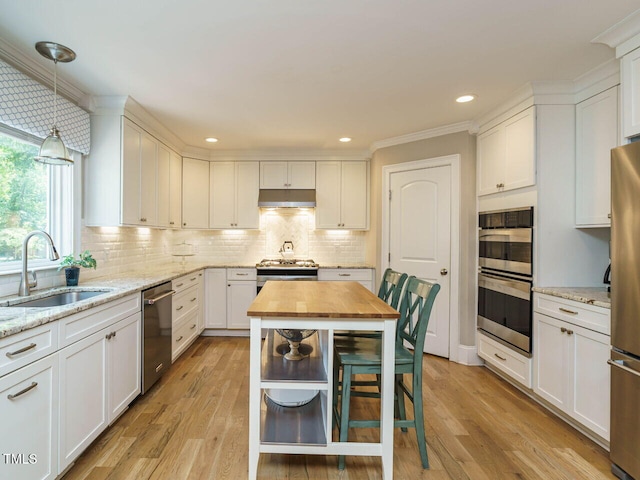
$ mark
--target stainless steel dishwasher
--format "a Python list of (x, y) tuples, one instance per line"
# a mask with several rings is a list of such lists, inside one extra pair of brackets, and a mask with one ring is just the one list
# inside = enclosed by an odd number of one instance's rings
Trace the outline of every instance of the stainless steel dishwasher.
[(141, 382), (143, 394), (170, 368), (171, 362), (172, 308), (172, 296), (176, 293), (171, 287), (171, 281), (142, 292), (143, 298), (142, 345), (142, 377)]

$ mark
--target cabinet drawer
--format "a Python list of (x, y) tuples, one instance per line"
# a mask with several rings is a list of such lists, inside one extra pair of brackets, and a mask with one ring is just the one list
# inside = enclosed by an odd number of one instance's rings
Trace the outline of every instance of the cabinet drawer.
[(227, 271), (227, 280), (257, 280), (257, 270), (253, 268), (228, 268)]
[(52, 322), (5, 338), (0, 341), (0, 376), (5, 375), (21, 367), (55, 352), (58, 347), (58, 326), (57, 322)]
[(59, 321), (59, 346), (62, 348), (77, 341), (141, 310), (141, 297), (140, 293), (136, 293), (64, 318)]
[(192, 339), (198, 335), (197, 320), (197, 312), (196, 312), (184, 318), (180, 325), (173, 329), (172, 334), (172, 360), (174, 361), (181, 352)]
[(186, 315), (199, 306), (200, 299), (199, 298), (199, 289), (197, 285), (194, 285), (189, 288), (177, 294), (173, 297), (172, 306), (173, 310), (172, 317), (172, 323), (174, 326)]
[(478, 355), (494, 367), (500, 370), (514, 380), (528, 388), (532, 388), (531, 359), (523, 356), (494, 340), (482, 334), (477, 334)]
[(534, 311), (592, 330), (602, 333), (606, 335), (610, 335), (610, 310), (605, 308), (543, 294), (536, 293), (534, 296)]
[(319, 269), (318, 274), (318, 280), (323, 281), (372, 281), (372, 273), (371, 269)]
[(202, 271), (199, 271), (177, 278), (172, 281), (172, 289), (179, 292), (197, 284), (202, 277)]

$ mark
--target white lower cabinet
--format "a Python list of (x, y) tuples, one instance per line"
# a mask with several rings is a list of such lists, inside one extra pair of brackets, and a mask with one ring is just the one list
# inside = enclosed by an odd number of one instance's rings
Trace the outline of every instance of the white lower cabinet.
[(64, 471), (84, 450), (127, 406), (140, 392), (140, 331), (141, 313), (137, 312), (59, 351), (60, 373), (60, 434), (58, 472)]
[(250, 329), (250, 323), (247, 311), (257, 294), (256, 269), (231, 268), (227, 270), (227, 295), (226, 299), (227, 311), (227, 329)]
[(207, 269), (205, 273), (205, 296), (204, 294), (206, 318), (204, 327), (208, 329), (227, 329), (227, 298), (227, 284), (226, 269), (222, 268), (216, 268), (214, 269)]
[(105, 329), (89, 336), (59, 351), (60, 367), (60, 432), (59, 455), (59, 472), (63, 472), (108, 425), (107, 410), (107, 340), (105, 336), (109, 332)]
[(203, 271), (199, 271), (177, 278), (172, 281), (172, 289), (176, 292), (173, 298), (172, 305), (172, 362), (174, 362), (193, 342), (202, 331), (201, 324), (204, 324), (204, 303), (202, 298), (204, 279)]
[(478, 331), (477, 338), (478, 355), (489, 365), (494, 369), (498, 370), (511, 379), (530, 389), (532, 386), (532, 364), (531, 359), (527, 357), (483, 334)]
[[(534, 311), (534, 393), (606, 441), (609, 441), (610, 407), (610, 368), (607, 363), (610, 355), (610, 336), (579, 325), (580, 317), (571, 322)], [(571, 307), (566, 299), (558, 303), (565, 313)], [(539, 305), (541, 295), (536, 294), (535, 305)], [(547, 304), (552, 301), (546, 296)]]
[(16, 480), (32, 480), (55, 479), (58, 473), (57, 462), (58, 423), (58, 354), (52, 354), (0, 378), (0, 423), (3, 432), (0, 436), (0, 478)]

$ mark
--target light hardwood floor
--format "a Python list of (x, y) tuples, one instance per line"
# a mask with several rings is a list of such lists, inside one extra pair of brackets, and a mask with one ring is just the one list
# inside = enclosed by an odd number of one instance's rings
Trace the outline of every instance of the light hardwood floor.
[[(63, 480), (98, 479), (246, 479), (248, 468), (248, 426), (249, 340), (245, 338), (202, 337), (198, 339), (163, 378), (143, 397), (138, 398), (118, 421), (93, 443), (65, 476)], [(607, 452), (483, 367), (467, 367), (436, 357), (424, 355), (424, 396), (428, 450), (431, 467), (428, 471), (421, 468), (414, 431), (395, 431), (394, 479), (613, 479)], [(348, 457), (346, 470), (338, 472), (336, 456), (260, 455), (259, 479), (381, 479), (380, 459), (366, 457)], [(359, 398), (354, 400), (354, 415), (366, 415), (375, 400)], [(349, 440), (375, 438), (376, 430), (355, 429)]]

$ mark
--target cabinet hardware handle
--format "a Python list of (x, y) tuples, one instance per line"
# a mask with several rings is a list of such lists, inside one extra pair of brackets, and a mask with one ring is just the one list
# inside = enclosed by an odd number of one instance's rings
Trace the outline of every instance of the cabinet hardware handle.
[(610, 213), (606, 216), (610, 219), (612, 218), (612, 214)]
[(182, 340), (183, 338), (182, 334), (180, 337), (176, 339), (176, 342), (178, 342)]
[(572, 335), (574, 332), (571, 330), (567, 330), (567, 334), (570, 335)]
[(193, 302), (197, 300), (197, 297), (195, 297), (190, 300), (192, 302)]
[(197, 279), (197, 277), (194, 277), (190, 278), (190, 281), (193, 281)]
[(196, 324), (194, 324), (189, 328), (192, 330), (196, 328)]
[(176, 288), (179, 288), (183, 286), (184, 284), (185, 283), (180, 283), (176, 285)]
[(347, 273), (339, 273), (339, 276), (343, 276), (347, 277), (352, 275), (348, 273)]
[(630, 373), (636, 376), (640, 377), (640, 373), (637, 371), (632, 369), (625, 365), (625, 361), (623, 360), (616, 360), (608, 359), (607, 362), (609, 365), (614, 366), (620, 368), (628, 373)]
[(172, 221), (169, 222), (170, 225), (174, 225), (174, 222)]
[(143, 217), (144, 218), (139, 219), (143, 222), (146, 222), (147, 220), (147, 219)]
[(182, 305), (181, 305), (175, 309), (177, 310), (175, 311), (179, 311), (185, 307)]
[(508, 360), (506, 358), (501, 356), (496, 353), (494, 353), (494, 356), (503, 361), (504, 361)]
[(249, 274), (247, 273), (236, 273), (237, 276), (246, 276)]
[(183, 222), (183, 226), (187, 226), (187, 225), (186, 221), (184, 224)]
[(112, 334), (110, 333), (106, 335), (105, 334), (105, 338), (108, 340), (110, 340), (112, 336)]
[(564, 327), (561, 327), (560, 330), (563, 334), (564, 333), (568, 330)]
[(28, 392), (37, 386), (39, 384), (36, 382), (32, 382), (31, 385), (18, 392), (15, 394), (10, 394), (6, 397), (10, 400), (13, 400), (22, 395)]
[(6, 352), (6, 356), (10, 358), (28, 351), (32, 349), (36, 348), (37, 344), (35, 343), (31, 343), (31, 344), (27, 346), (13, 352)]
[(559, 307), (559, 310), (565, 313), (571, 314), (573, 315), (577, 315), (578, 313), (577, 311), (573, 311), (562, 307)]

